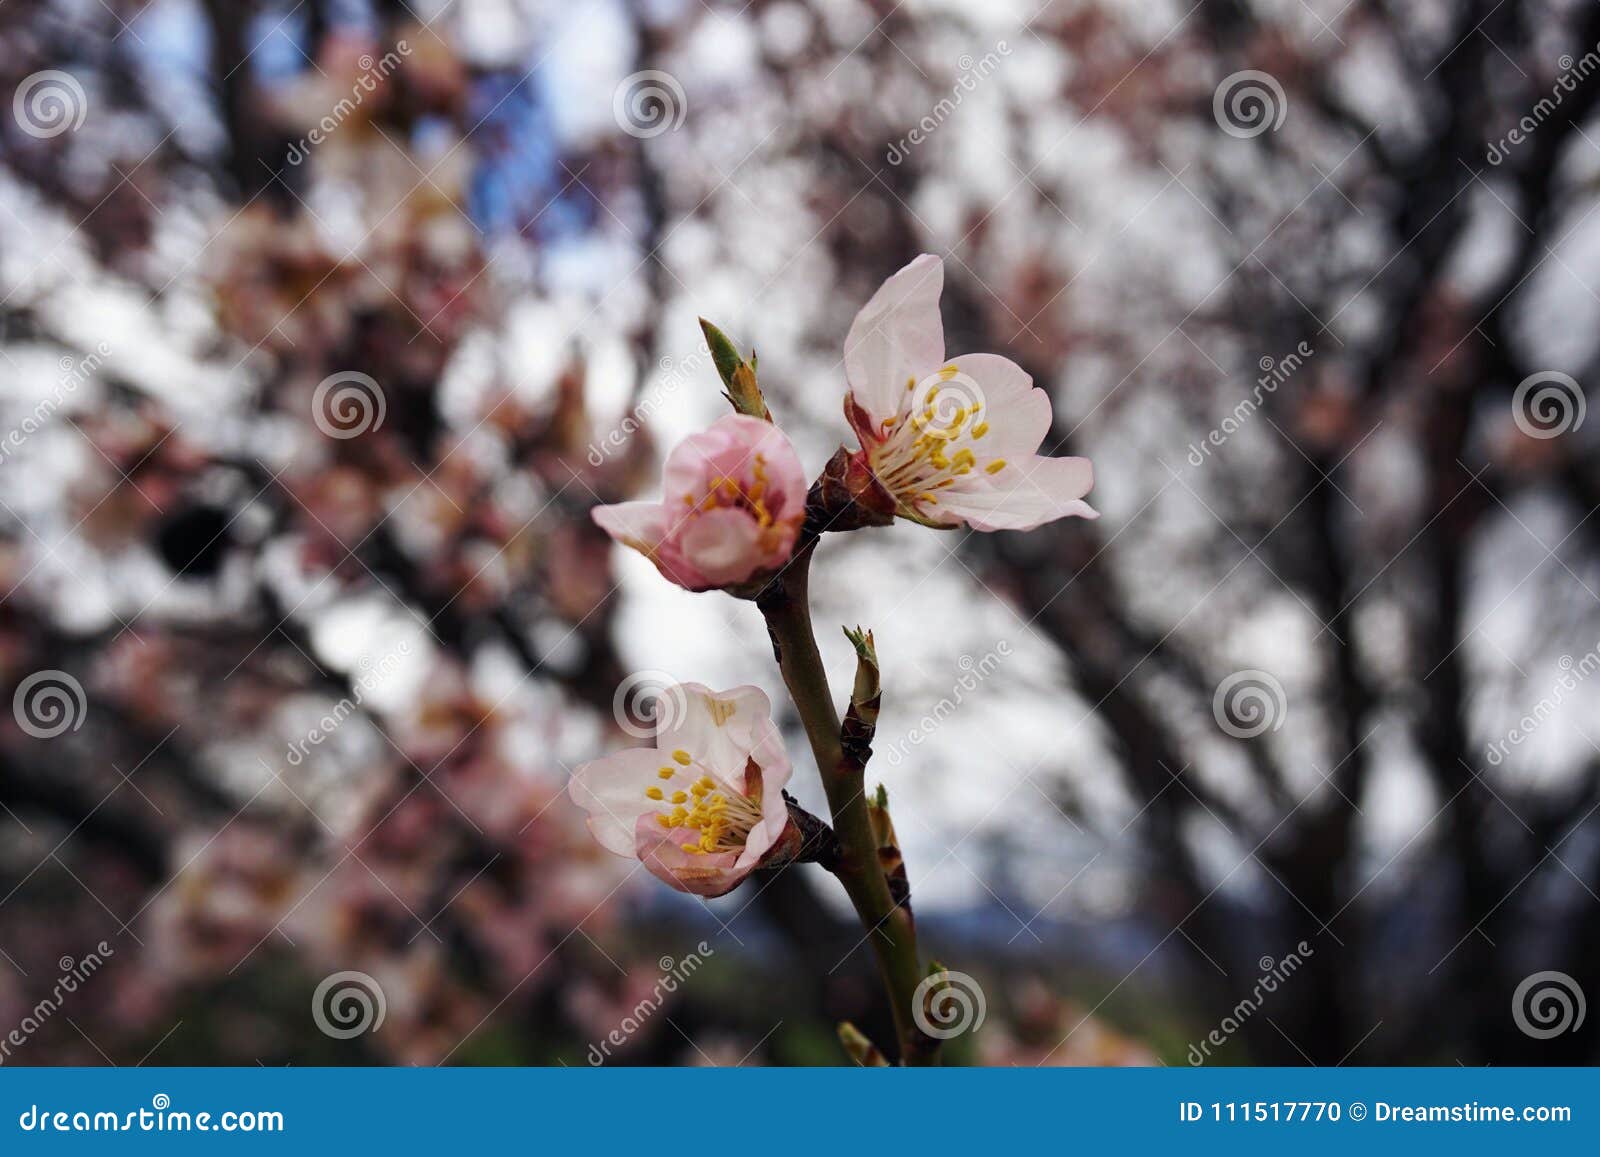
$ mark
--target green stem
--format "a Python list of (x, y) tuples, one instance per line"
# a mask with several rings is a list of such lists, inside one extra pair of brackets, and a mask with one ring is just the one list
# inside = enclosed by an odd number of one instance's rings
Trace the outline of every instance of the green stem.
[(868, 935), (889, 997), (902, 1059), (906, 1064), (937, 1064), (939, 1043), (918, 1030), (912, 1017), (914, 994), (922, 979), (914, 928), (906, 912), (895, 904), (877, 860), (877, 842), (870, 823), (863, 768), (847, 757), (841, 743), (841, 724), (815, 638), (809, 607), (809, 567), (816, 540), (802, 544), (781, 576), (757, 601), (767, 622), (784, 680), (801, 717), (825, 790), (842, 857), (836, 871)]

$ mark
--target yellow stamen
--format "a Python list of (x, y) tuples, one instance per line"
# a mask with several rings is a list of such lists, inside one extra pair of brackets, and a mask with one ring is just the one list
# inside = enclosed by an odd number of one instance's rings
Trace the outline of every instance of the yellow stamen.
[(645, 790), (645, 795), (652, 800), (660, 800), (664, 799), (664, 792), (660, 787), (652, 786)]
[(985, 467), (986, 472), (991, 475), (997, 473), (1006, 466), (1007, 462), (1003, 459), (996, 459)]
[(657, 773), (658, 777), (663, 780), (671, 780), (676, 770), (669, 766), (662, 766)]
[(692, 761), (692, 756), (686, 751), (682, 749), (676, 749), (672, 754), (672, 758), (679, 764), (683, 766), (688, 766)]

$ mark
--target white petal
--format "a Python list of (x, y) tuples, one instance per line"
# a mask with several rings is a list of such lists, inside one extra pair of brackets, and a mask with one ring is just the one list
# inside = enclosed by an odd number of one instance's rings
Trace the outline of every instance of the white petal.
[(845, 342), (846, 377), (857, 401), (879, 422), (896, 415), (906, 392), (907, 379), (921, 379), (941, 367), (944, 356), (944, 339), (938, 304), (943, 282), (942, 260), (924, 253), (886, 281), (855, 318)]
[(1048, 521), (1069, 516), (1095, 518), (1099, 515), (1081, 499), (1093, 486), (1093, 472), (1089, 459), (1036, 457), (1008, 464), (1000, 473), (970, 487), (952, 488), (940, 496), (940, 510), (961, 517), (974, 529), (983, 531), (1032, 529)]
[[(983, 437), (971, 443), (981, 459), (987, 461), (997, 457), (1012, 460), (1021, 460), (1035, 454), (1050, 429), (1052, 408), (1046, 391), (1034, 387), (1031, 376), (1009, 359), (995, 354), (968, 354), (950, 360), (960, 373), (950, 386), (962, 403), (977, 399), (983, 403), (981, 419), (989, 428)], [(976, 399), (968, 399), (960, 395), (974, 390), (981, 396)]]
[(570, 797), (588, 813), (588, 824), (597, 841), (611, 852), (625, 856), (635, 856), (635, 826), (639, 816), (660, 808), (661, 804), (646, 797), (645, 790), (652, 786), (664, 786), (656, 773), (662, 762), (661, 752), (650, 748), (636, 748), (620, 751), (576, 768), (569, 785)]
[(668, 756), (675, 750), (685, 750), (725, 778), (741, 779), (750, 755), (761, 744), (777, 734), (768, 697), (758, 688), (749, 685), (716, 692), (701, 684), (687, 683), (668, 688), (657, 700), (658, 718), (662, 720), (657, 739), (658, 756)]

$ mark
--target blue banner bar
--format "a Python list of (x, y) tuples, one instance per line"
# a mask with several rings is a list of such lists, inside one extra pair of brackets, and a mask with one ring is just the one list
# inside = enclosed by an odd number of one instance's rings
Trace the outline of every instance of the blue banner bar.
[(1508, 1145), (1537, 1146), (1540, 1153), (1596, 1153), (1600, 1140), (1594, 1069), (1118, 1069), (905, 1070), (259, 1069), (0, 1069), (0, 1153), (172, 1151), (178, 1147), (307, 1153), (456, 1150), (465, 1144), (515, 1147), (517, 1153), (637, 1154), (661, 1147), (704, 1154), (735, 1147), (755, 1157), (819, 1153), (973, 1154), (1022, 1143), (1065, 1153), (1151, 1152), (1156, 1145), (1236, 1153), (1263, 1143), (1294, 1146), (1294, 1153), (1389, 1153), (1448, 1143), (1451, 1154), (1505, 1152)]

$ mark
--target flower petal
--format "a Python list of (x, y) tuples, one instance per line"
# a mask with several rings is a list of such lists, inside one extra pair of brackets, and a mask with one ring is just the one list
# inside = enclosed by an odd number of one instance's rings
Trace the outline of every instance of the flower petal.
[(656, 774), (663, 761), (660, 752), (652, 748), (631, 748), (584, 764), (576, 769), (569, 783), (569, 796), (588, 813), (588, 826), (598, 842), (614, 854), (635, 856), (635, 828), (640, 816), (653, 816), (659, 805), (645, 795), (646, 788), (660, 784)]
[(920, 379), (941, 367), (944, 357), (944, 339), (938, 304), (944, 276), (941, 259), (924, 253), (887, 280), (857, 315), (845, 341), (846, 378), (857, 401), (878, 423), (897, 415), (910, 379)]
[(761, 543), (761, 529), (755, 518), (746, 511), (734, 508), (720, 508), (700, 513), (687, 521), (676, 542), (685, 560), (703, 580), (701, 585), (717, 587), (744, 581), (764, 567), (765, 558)]
[[(983, 437), (971, 444), (985, 462), (996, 457), (1019, 461), (1035, 454), (1050, 429), (1052, 409), (1048, 393), (1034, 386), (1031, 376), (1014, 362), (1000, 355), (988, 354), (966, 354), (950, 360), (960, 373), (950, 387), (963, 402), (975, 400), (983, 403), (982, 418), (989, 428)], [(963, 390), (975, 390), (980, 395), (975, 399), (960, 398)]]
[(648, 555), (653, 553), (665, 535), (668, 528), (666, 508), (660, 503), (637, 501), (597, 506), (591, 510), (591, 517), (614, 540)]
[(745, 415), (730, 414), (722, 417), (705, 430), (685, 438), (669, 453), (664, 466), (664, 501), (668, 504), (681, 503), (685, 496), (698, 500), (704, 497), (712, 480), (727, 476), (742, 478), (750, 476), (757, 453), (770, 461), (782, 458), (785, 471), (804, 475), (797, 455), (787, 437), (771, 423)]
[(740, 856), (734, 852), (696, 854), (683, 851), (683, 845), (697, 841), (701, 833), (689, 828), (665, 830), (648, 817), (641, 817), (636, 828), (636, 839), (640, 859), (652, 874), (677, 890), (709, 898), (725, 895), (744, 880), (754, 868), (736, 866)]
[(1008, 469), (987, 478), (986, 483), (947, 490), (941, 497), (941, 510), (964, 520), (974, 529), (984, 531), (1032, 529), (1046, 522), (1070, 515), (1094, 519), (1099, 515), (1081, 499), (1093, 486), (1093, 469), (1088, 459), (1034, 457), (1010, 464)]
[(676, 750), (686, 750), (717, 774), (735, 783), (742, 783), (747, 761), (759, 747), (770, 759), (771, 748), (775, 743), (779, 759), (784, 759), (781, 739), (771, 717), (771, 704), (766, 694), (757, 687), (747, 685), (715, 692), (700, 683), (684, 683), (666, 689), (656, 702), (661, 724), (657, 739), (657, 756), (669, 755)]
[[(752, 757), (761, 774), (762, 820), (748, 833), (745, 849), (736, 861), (739, 868), (754, 868), (779, 839), (790, 820), (787, 804), (782, 794), (793, 771), (776, 727), (772, 727), (765, 738), (759, 740)], [(749, 794), (751, 787), (747, 777), (744, 790)]]

